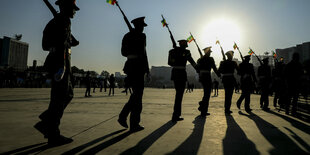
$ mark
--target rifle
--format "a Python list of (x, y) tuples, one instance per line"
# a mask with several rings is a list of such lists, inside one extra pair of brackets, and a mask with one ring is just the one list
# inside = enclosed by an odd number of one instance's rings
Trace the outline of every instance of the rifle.
[(117, 1), (115, 1), (115, 3), (118, 7), (122, 14), (127, 26), (128, 26), (129, 30), (129, 31), (133, 31), (132, 25), (130, 24), (128, 19), (120, 7)]
[[(176, 44), (175, 40), (172, 34), (172, 32), (171, 32), (169, 27), (167, 23), (166, 26), (170, 34), (170, 36), (173, 46), (173, 48), (176, 48), (177, 47)], [(161, 15), (163, 19), (164, 20), (166, 19), (162, 16), (164, 15)]]
[[(237, 47), (238, 51), (240, 55), (242, 61), (244, 61), (244, 59), (240, 51), (238, 45)], [(235, 41), (234, 44), (236, 45)]]
[(260, 59), (252, 49), (250, 48), (253, 52), (258, 60), (261, 66), (262, 65), (263, 65), (262, 61)]
[(191, 33), (190, 31), (190, 35), (192, 36), (195, 43), (198, 49), (200, 56), (203, 57), (203, 55), (198, 45), (199, 44), (197, 44), (195, 39)]
[[(48, 0), (43, 0), (43, 1), (49, 9), (53, 15), (55, 17), (56, 17), (58, 13), (57, 13), (56, 9), (52, 6)], [(79, 40), (78, 42), (75, 37), (71, 34), (71, 37), (73, 46), (75, 46), (79, 44)]]
[(226, 59), (223, 48), (222, 47), (219, 41), (217, 39), (216, 43), (218, 43), (220, 45), (221, 51), (223, 58), (224, 62)]

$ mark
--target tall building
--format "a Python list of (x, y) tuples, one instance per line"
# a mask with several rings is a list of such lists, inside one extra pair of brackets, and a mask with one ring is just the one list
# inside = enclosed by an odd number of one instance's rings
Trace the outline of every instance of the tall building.
[(1, 50), (0, 48), (1, 53), (0, 58), (0, 66), (3, 67), (12, 67), (14, 70), (19, 71), (23, 71), (27, 69), (27, 65), (28, 53), (29, 44), (27, 43), (16, 40), (15, 39), (4, 36), (4, 38), (2, 39), (0, 38), (1, 42), (0, 40), (1, 46), (0, 44)]
[(306, 60), (310, 60), (310, 42), (304, 42), (306, 43), (299, 44), (293, 47), (291, 47), (283, 49), (276, 49), (276, 53), (278, 58), (283, 57), (284, 59), (284, 63), (287, 63), (291, 61), (293, 53), (299, 53), (300, 57), (300, 62), (302, 63), (306, 61)]

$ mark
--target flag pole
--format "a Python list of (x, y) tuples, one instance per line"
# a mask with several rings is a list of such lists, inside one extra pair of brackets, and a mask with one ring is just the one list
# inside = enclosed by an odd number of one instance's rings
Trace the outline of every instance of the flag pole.
[(129, 21), (125, 14), (121, 8), (116, 0), (115, 1), (115, 3), (118, 7), (122, 14), (127, 26), (128, 26), (129, 30), (129, 31), (133, 31), (133, 29), (130, 23), (129, 22)]
[(218, 43), (221, 49), (222, 57), (223, 55), (223, 59), (225, 62), (226, 59), (223, 48), (222, 47), (218, 39), (216, 43)]
[(244, 61), (244, 59), (239, 49), (239, 48), (235, 42), (234, 43), (236, 46), (240, 55), (242, 61)]
[[(170, 34), (170, 37), (173, 45), (173, 49), (174, 48), (178, 47), (176, 46), (176, 42), (171, 31), (170, 30), (169, 25), (168, 27), (168, 23), (167, 22), (165, 26), (167, 27), (167, 28)], [(165, 20), (165, 19), (163, 15), (161, 15), (163, 20), (164, 22)]]
[(193, 39), (198, 49), (198, 51), (201, 57), (203, 57), (203, 55), (200, 48), (199, 47), (196, 41), (196, 40), (191, 33), (190, 31), (191, 38), (192, 36), (193, 38)]

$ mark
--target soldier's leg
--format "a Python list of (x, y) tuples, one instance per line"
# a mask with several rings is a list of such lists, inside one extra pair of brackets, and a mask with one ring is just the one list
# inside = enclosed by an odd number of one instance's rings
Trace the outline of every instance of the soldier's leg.
[(207, 81), (204, 85), (205, 85), (204, 88), (204, 94), (203, 101), (205, 105), (203, 110), (202, 113), (207, 113), (208, 111), (209, 103), (211, 92), (211, 83), (212, 85), (211, 81)]
[(252, 110), (250, 108), (250, 93), (251, 95), (250, 91), (246, 91), (245, 94), (245, 103), (244, 107), (245, 105), (245, 110), (248, 111)]
[(237, 104), (238, 109), (240, 109), (241, 104), (243, 100), (244, 100), (246, 95), (245, 94), (244, 90), (242, 90), (242, 92), (238, 100), (237, 101), (236, 106)]
[[(71, 100), (73, 95), (72, 86), (69, 89), (69, 83), (68, 79), (65, 78), (59, 82), (57, 82), (53, 80), (52, 83), (51, 96), (51, 100), (47, 111), (47, 116), (43, 121), (43, 122), (47, 122), (48, 130), (48, 135), (49, 137), (53, 136), (57, 136), (60, 135), (59, 126), (64, 110), (68, 104)], [(71, 94), (70, 95), (70, 96), (67, 95)]]
[(231, 85), (233, 86), (229, 85), (225, 87), (225, 86), (224, 84), (225, 90), (225, 111), (226, 113), (230, 113), (231, 112), (230, 109), (231, 105), (231, 101), (234, 89), (233, 85)]
[(292, 91), (293, 96), (292, 94), (292, 112), (291, 110), (292, 115), (295, 115), (297, 112), (297, 105), (299, 94), (298, 90), (295, 85), (293, 89), (292, 87), (293, 90)]
[(269, 108), (268, 109), (269, 103), (269, 94), (268, 87), (265, 87), (263, 91), (262, 92), (262, 96), (264, 104), (263, 103), (263, 108), (264, 110), (268, 110)]
[(140, 121), (140, 117), (142, 110), (142, 101), (144, 86), (144, 74), (140, 74), (142, 75), (137, 75), (136, 80), (133, 85), (133, 94), (135, 94), (133, 99), (134, 101), (132, 103), (132, 108), (130, 118), (130, 127), (133, 128), (139, 126)]
[(187, 81), (183, 81), (175, 80), (174, 83), (176, 91), (175, 99), (174, 110), (173, 114), (173, 118), (179, 118), (181, 115), (181, 108), (182, 100), (185, 88), (186, 82)]

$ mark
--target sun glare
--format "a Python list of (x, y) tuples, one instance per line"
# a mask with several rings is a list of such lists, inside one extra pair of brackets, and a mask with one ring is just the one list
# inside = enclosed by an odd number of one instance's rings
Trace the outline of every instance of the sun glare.
[(209, 45), (214, 47), (218, 47), (218, 45), (215, 45), (216, 40), (219, 40), (224, 50), (225, 51), (232, 50), (233, 48), (234, 42), (236, 42), (238, 44), (241, 40), (241, 33), (238, 25), (234, 22), (228, 19), (227, 19), (221, 18), (223, 19), (218, 19), (208, 22), (204, 28), (204, 36), (203, 40)]

